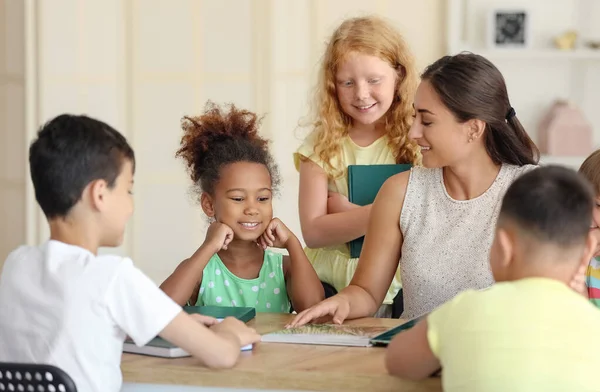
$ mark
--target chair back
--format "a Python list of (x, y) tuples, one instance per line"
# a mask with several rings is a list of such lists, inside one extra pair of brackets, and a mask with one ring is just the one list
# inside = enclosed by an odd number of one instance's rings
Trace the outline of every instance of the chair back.
[(55, 366), (42, 364), (6, 363), (0, 362), (0, 392), (78, 392), (75, 384), (68, 374)]

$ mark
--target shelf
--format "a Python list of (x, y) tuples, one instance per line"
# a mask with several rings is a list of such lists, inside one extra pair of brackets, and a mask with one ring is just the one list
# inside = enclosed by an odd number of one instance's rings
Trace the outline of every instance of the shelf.
[(510, 49), (493, 49), (471, 50), (472, 52), (490, 59), (537, 59), (541, 60), (546, 59), (583, 60), (596, 60), (600, 61), (600, 49), (578, 49), (565, 51), (556, 49)]

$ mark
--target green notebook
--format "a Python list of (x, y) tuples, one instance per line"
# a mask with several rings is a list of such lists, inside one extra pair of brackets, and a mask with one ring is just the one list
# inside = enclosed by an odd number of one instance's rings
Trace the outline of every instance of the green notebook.
[(223, 319), (230, 316), (238, 319), (246, 323), (251, 320), (256, 316), (256, 312), (255, 308), (249, 307), (237, 307), (215, 306), (184, 306), (183, 310), (190, 314), (200, 314), (210, 316), (219, 319)]
[[(170, 358), (185, 357), (190, 355), (182, 349), (159, 337), (156, 337), (144, 346), (138, 347), (131, 339), (127, 339), (124, 343), (123, 348), (123, 352)], [(231, 307), (209, 306), (184, 306), (183, 310), (190, 314), (200, 314), (214, 317), (221, 320), (229, 316), (234, 317), (244, 322), (247, 322), (254, 318), (256, 314), (255, 308), (247, 307)], [(242, 351), (252, 350), (252, 345), (242, 347)]]
[[(372, 204), (379, 190), (385, 181), (390, 177), (401, 172), (409, 170), (413, 166), (409, 164), (384, 164), (380, 165), (348, 165), (348, 171), (349, 201), (360, 206)], [(349, 243), (351, 258), (357, 258), (360, 256), (364, 240), (364, 236), (353, 240)]]
[(412, 319), (398, 326), (388, 330), (381, 334), (374, 337), (374, 338), (370, 339), (370, 343), (376, 346), (387, 346), (391, 342), (392, 338), (401, 332), (408, 330), (415, 326), (419, 320), (420, 320), (424, 317), (417, 317), (419, 318)]

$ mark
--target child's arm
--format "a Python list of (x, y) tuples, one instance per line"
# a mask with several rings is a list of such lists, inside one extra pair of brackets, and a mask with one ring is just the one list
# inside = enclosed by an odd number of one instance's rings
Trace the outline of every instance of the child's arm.
[(300, 162), (299, 210), (302, 233), (308, 247), (315, 248), (343, 244), (365, 235), (368, 223), (371, 205), (353, 208), (343, 212), (328, 214), (328, 179), (325, 171), (312, 161), (305, 159)]
[(248, 327), (242, 322), (234, 318), (228, 318), (208, 328), (195, 320), (189, 315), (182, 311), (160, 332), (159, 336), (183, 349), (193, 356), (199, 359), (207, 366), (213, 368), (229, 368), (234, 366), (239, 356), (241, 347), (259, 341), (260, 337), (254, 329)]
[(587, 282), (587, 278), (586, 276), (588, 268), (589, 263), (582, 263), (570, 282), (569, 285), (573, 290), (587, 299), (589, 299)]
[(318, 303), (324, 299), (324, 289), (314, 269), (310, 263), (298, 239), (279, 219), (275, 218), (271, 222), (263, 234), (259, 239), (259, 243), (265, 250), (267, 246), (283, 248), (288, 250), (289, 256), (283, 256), (283, 268), (287, 292), (293, 307), (298, 312), (302, 311)]
[(190, 258), (181, 262), (174, 272), (160, 285), (160, 288), (170, 297), (181, 306), (185, 305), (190, 298), (198, 295), (199, 283), (202, 281), (203, 271), (212, 256), (220, 250), (226, 248), (233, 238), (233, 232), (231, 228), (219, 222), (215, 222), (210, 225), (204, 242)]
[(440, 363), (433, 353), (430, 347), (427, 336), (427, 319), (421, 321), (415, 326), (408, 331), (402, 332), (395, 336), (389, 345), (386, 352), (386, 368), (390, 374), (406, 379), (413, 380), (420, 380), (429, 377), (440, 369)]
[(162, 291), (128, 259), (123, 260), (119, 258), (119, 268), (103, 296), (112, 322), (116, 325), (138, 345), (143, 345), (158, 335), (175, 344), (201, 360), (210, 367), (230, 367), (235, 364), (242, 346), (260, 340), (260, 336), (254, 331), (238, 320), (229, 318), (218, 324), (216, 319), (205, 316), (191, 316), (182, 311), (181, 306), (178, 305)]

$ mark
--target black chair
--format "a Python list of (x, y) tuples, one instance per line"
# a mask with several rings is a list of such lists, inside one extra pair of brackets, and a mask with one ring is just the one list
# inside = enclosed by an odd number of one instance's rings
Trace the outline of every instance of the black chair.
[(4, 363), (0, 362), (0, 392), (78, 392), (75, 384), (68, 374), (55, 366), (42, 364), (8, 363)]
[(402, 314), (404, 309), (403, 298), (403, 289), (401, 288), (395, 297), (393, 301), (392, 308), (392, 318), (400, 318)]

